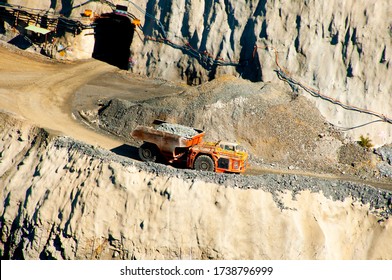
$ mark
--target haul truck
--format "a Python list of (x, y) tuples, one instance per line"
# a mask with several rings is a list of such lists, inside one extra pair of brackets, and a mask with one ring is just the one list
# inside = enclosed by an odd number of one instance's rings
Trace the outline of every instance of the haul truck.
[(183, 163), (189, 168), (201, 171), (214, 171), (220, 173), (243, 173), (247, 167), (248, 161), (248, 154), (244, 151), (240, 150), (240, 146), (238, 144), (220, 141), (216, 142), (203, 142), (203, 137), (205, 136), (205, 132), (201, 130), (176, 124), (171, 124), (161, 120), (155, 120), (152, 127), (142, 126), (138, 126), (130, 135), (135, 139), (143, 141), (139, 149), (139, 156), (144, 161), (156, 162), (159, 157), (169, 164), (176, 163)]

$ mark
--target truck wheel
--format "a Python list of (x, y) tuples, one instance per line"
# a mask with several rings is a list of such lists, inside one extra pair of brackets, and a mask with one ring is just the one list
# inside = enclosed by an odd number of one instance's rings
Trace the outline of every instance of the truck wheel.
[(139, 149), (139, 156), (141, 159), (142, 160), (148, 162), (155, 162), (157, 159), (157, 154), (156, 149), (153, 145), (146, 143), (145, 143), (141, 145)]
[(195, 170), (202, 171), (214, 171), (215, 168), (213, 160), (208, 156), (206, 155), (201, 155), (196, 158), (194, 165)]

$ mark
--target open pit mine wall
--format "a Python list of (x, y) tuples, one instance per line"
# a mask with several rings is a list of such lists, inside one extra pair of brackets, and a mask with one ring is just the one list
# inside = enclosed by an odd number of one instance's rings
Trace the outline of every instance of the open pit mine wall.
[(54, 137), (44, 131), (1, 114), (0, 147), (1, 229), (0, 252), (1, 258), (10, 259), (205, 259), (392, 259), (392, 219), (388, 219), (392, 210), (391, 201), (392, 193), (352, 183), (307, 178), (292, 175), (238, 176), (194, 172), (190, 170), (178, 170), (159, 164), (145, 164), (63, 137)]
[[(132, 70), (137, 73), (173, 80), (181, 78), (194, 85), (224, 74), (232, 74), (253, 81), (258, 81), (282, 83), (274, 72), (277, 68), (275, 56), (276, 49), (279, 64), (286, 69), (290, 76), (332, 98), (391, 117), (392, 107), (391, 91), (392, 87), (392, 56), (392, 6), (389, 0), (303, 1), (228, 0), (195, 0), (161, 1), (146, 1), (146, 11), (162, 23), (163, 29), (151, 18), (143, 15), (144, 34), (153, 38), (167, 37), (166, 43), (158, 43), (152, 40), (141, 41), (136, 36), (132, 45), (133, 63)], [(345, 110), (326, 101), (312, 97), (301, 89), (299, 94), (304, 94), (313, 100), (320, 111), (330, 122), (341, 127), (351, 128), (377, 119), (368, 115)], [(392, 142), (392, 124), (380, 122), (349, 131), (349, 135), (356, 141), (360, 135), (369, 136), (375, 145)], [(233, 66), (226, 65), (233, 62)]]
[[(324, 94), (340, 100), (345, 103), (368, 109), (387, 115), (392, 111), (392, 100), (390, 94), (392, 87), (392, 80), (387, 78), (392, 76), (391, 60), (392, 56), (392, 7), (389, 1), (225, 1), (184, 1), (161, 4), (156, 1), (148, 1), (147, 7), (150, 14), (156, 15), (166, 29), (169, 39), (181, 45), (183, 40), (201, 52), (206, 51), (214, 57), (222, 58), (224, 62), (236, 62), (239, 66), (225, 66), (209, 65), (203, 62), (205, 58), (197, 59), (183, 54), (187, 53), (162, 44), (157, 47), (155, 42), (151, 41), (144, 42), (142, 52), (137, 50), (135, 72), (172, 79), (176, 76), (187, 77), (189, 84), (199, 80), (203, 81), (227, 73), (233, 74), (254, 81), (262, 80), (283, 83), (277, 79), (274, 47), (278, 53), (279, 62), (292, 76), (306, 84), (320, 90)], [(375, 119), (366, 115), (347, 111), (335, 105), (312, 98), (323, 115), (331, 122), (342, 127), (351, 127), (366, 123)], [(378, 123), (351, 131), (349, 135), (356, 139), (361, 135), (369, 135), (375, 144), (388, 143), (392, 141), (392, 124)], [(154, 37), (161, 33), (160, 29), (147, 18), (144, 32)]]
[[(225, 74), (232, 74), (253, 81), (271, 81), (281, 83), (274, 71), (277, 69), (274, 49), (278, 52), (278, 61), (292, 77), (326, 95), (348, 104), (367, 109), (391, 117), (392, 107), (391, 91), (392, 87), (392, 35), (392, 7), (389, 0), (333, 0), (329, 1), (315, 0), (298, 1), (234, 0), (188, 0), (166, 1), (149, 0), (143, 1), (132, 1), (137, 7), (126, 1), (114, 1), (112, 3), (127, 5), (129, 11), (141, 20), (143, 32), (135, 33), (131, 47), (131, 72), (172, 80), (183, 80), (191, 84), (197, 84)], [(378, 119), (369, 115), (345, 110), (326, 101), (312, 97), (300, 89), (299, 92), (310, 97), (327, 120), (341, 127), (350, 128)], [(53, 9), (73, 17), (80, 17), (80, 13), (87, 9), (91, 9), (98, 14), (110, 11), (109, 7), (96, 0), (68, 12), (86, 0), (62, 1), (11, 0), (7, 2), (44, 9)], [(376, 146), (392, 142), (392, 125), (379, 122), (346, 132), (355, 140), (361, 135), (368, 136)], [(78, 36), (69, 33), (63, 45), (71, 44), (65, 56), (80, 58), (91, 57), (94, 47), (94, 36), (87, 36), (92, 30), (87, 30)], [(164, 39), (158, 43), (156, 39)]]

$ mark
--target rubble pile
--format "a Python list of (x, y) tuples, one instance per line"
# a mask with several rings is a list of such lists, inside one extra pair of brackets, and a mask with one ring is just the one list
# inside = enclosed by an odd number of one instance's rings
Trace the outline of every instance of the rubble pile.
[(177, 124), (167, 123), (163, 123), (155, 127), (157, 130), (173, 134), (178, 135), (182, 137), (189, 138), (191, 138), (200, 133), (196, 131), (196, 130), (190, 127), (185, 126)]

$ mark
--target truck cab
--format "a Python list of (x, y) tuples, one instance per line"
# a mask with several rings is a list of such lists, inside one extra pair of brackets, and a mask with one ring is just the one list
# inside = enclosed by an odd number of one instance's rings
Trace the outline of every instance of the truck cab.
[(214, 171), (218, 173), (244, 173), (248, 165), (248, 155), (240, 145), (236, 143), (226, 142), (220, 141), (215, 143), (213, 142), (207, 142), (201, 143), (191, 148), (187, 163), (188, 167), (198, 170), (205, 171)]

